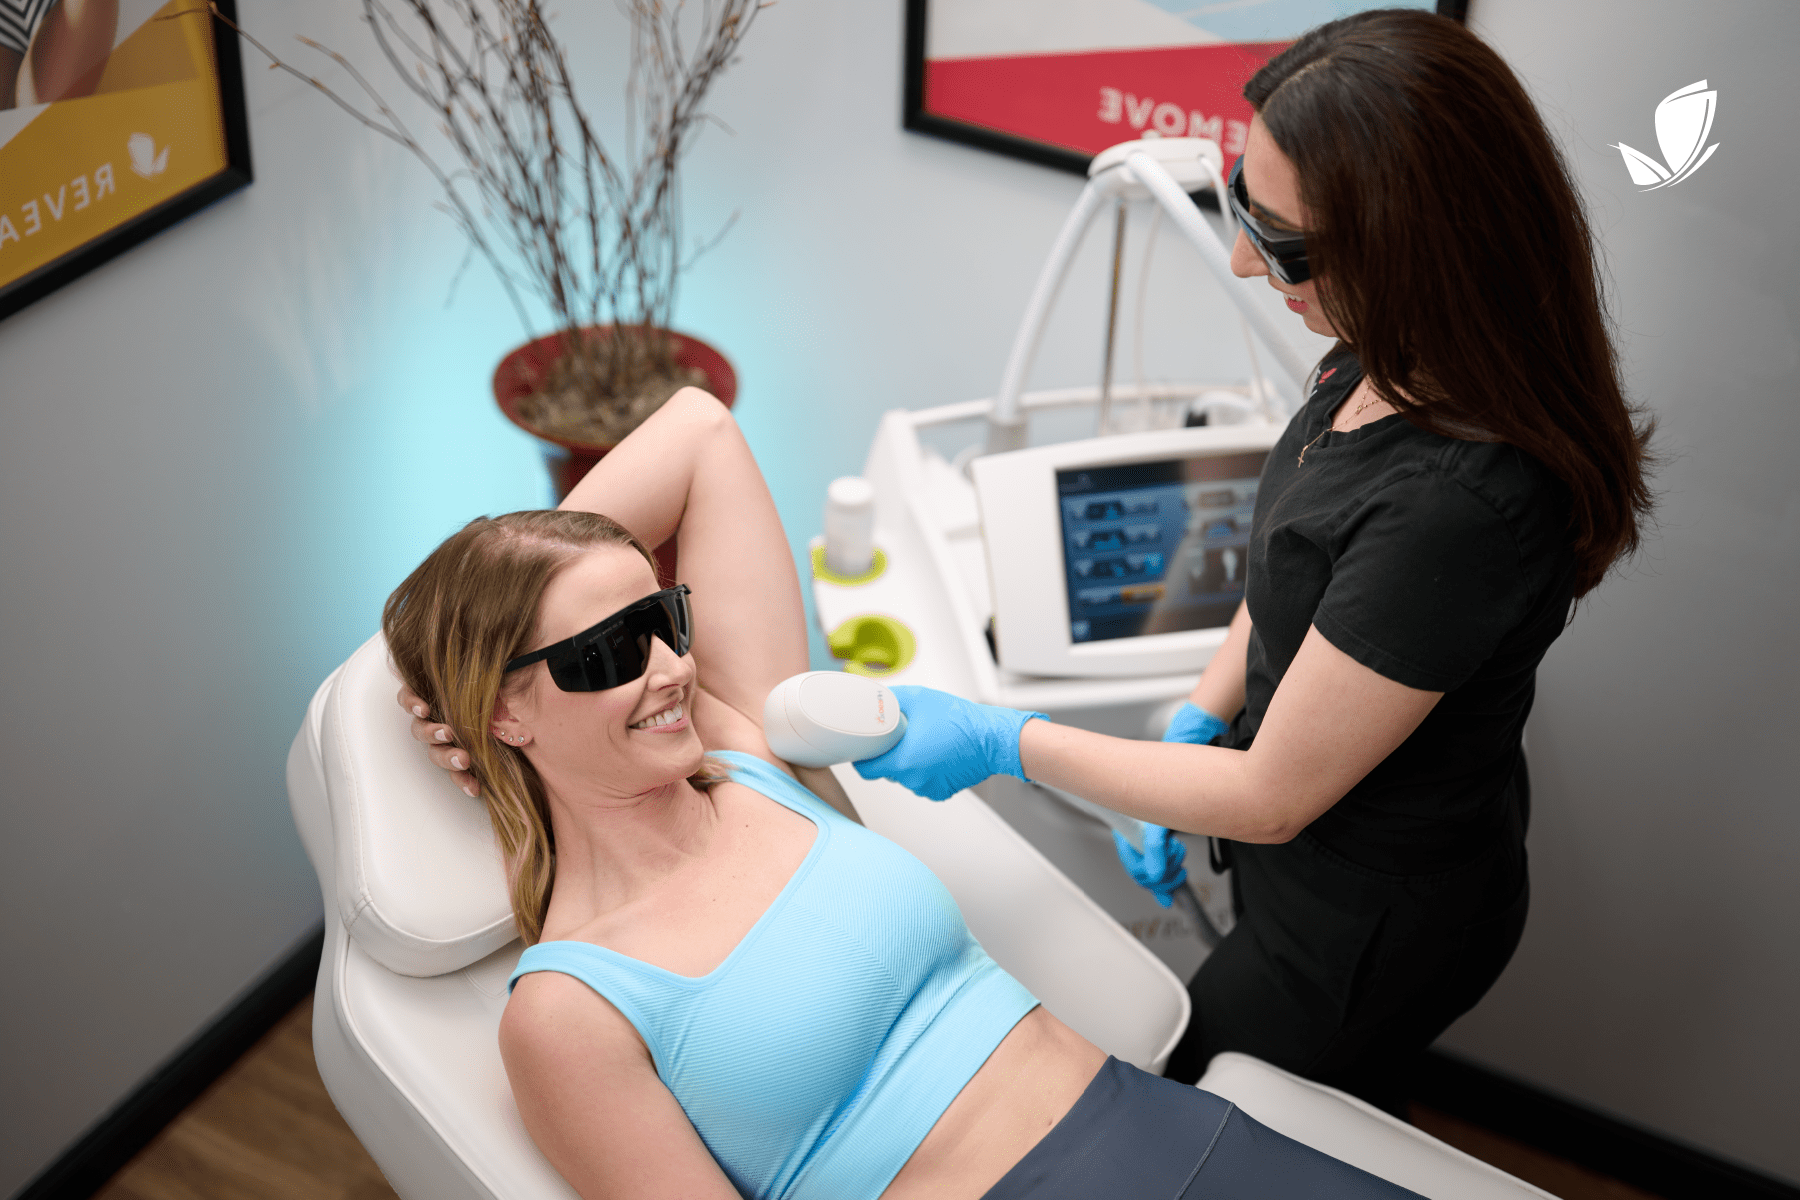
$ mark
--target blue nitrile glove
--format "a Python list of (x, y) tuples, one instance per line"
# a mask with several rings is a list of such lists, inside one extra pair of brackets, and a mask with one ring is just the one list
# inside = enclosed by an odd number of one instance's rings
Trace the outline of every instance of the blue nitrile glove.
[[(1136, 851), (1125, 838), (1115, 831), (1113, 836), (1120, 861), (1135, 882), (1153, 892), (1161, 906), (1170, 907), (1174, 889), (1186, 881), (1187, 873), (1182, 865), (1187, 847), (1166, 828), (1145, 823), (1143, 827), (1144, 852)], [(1228, 728), (1227, 723), (1188, 701), (1172, 717), (1163, 735), (1162, 741), (1205, 744)]]
[(1187, 881), (1187, 873), (1182, 864), (1188, 851), (1185, 844), (1165, 827), (1143, 823), (1142, 828), (1143, 852), (1138, 852), (1117, 830), (1112, 833), (1119, 858), (1134, 881), (1152, 892), (1162, 907), (1171, 907), (1173, 891)]
[(891, 688), (907, 718), (907, 729), (900, 741), (882, 755), (853, 764), (863, 779), (888, 778), (931, 800), (942, 801), (961, 790), (999, 773), (1025, 779), (1018, 744), (1023, 725), (1032, 718), (1048, 719), (1045, 714), (979, 704), (922, 686), (898, 685)]
[(1162, 737), (1162, 742), (1179, 742), (1205, 745), (1229, 728), (1228, 723), (1187, 701), (1172, 717)]

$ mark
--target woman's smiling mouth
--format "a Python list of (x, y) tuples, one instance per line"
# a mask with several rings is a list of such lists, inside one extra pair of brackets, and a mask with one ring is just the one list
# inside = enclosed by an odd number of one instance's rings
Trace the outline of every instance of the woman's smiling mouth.
[(684, 717), (684, 706), (679, 701), (672, 706), (628, 727), (634, 730), (643, 730), (656, 729), (675, 725), (682, 722)]

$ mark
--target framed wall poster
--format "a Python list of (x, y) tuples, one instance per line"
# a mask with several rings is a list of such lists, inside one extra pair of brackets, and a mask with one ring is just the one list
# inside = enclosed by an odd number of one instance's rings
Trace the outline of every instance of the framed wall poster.
[(1222, 145), (1228, 170), (1241, 151), (1252, 112), (1241, 91), (1252, 74), (1306, 30), (1331, 19), (1375, 8), (1413, 6), (1464, 20), (1466, 0), (907, 0), (903, 125), (907, 128), (1084, 174), (1094, 153), (1152, 130), (1164, 136), (1207, 136)]
[[(0, 0), (0, 318), (10, 314), (252, 180), (237, 35), (214, 18), (204, 0)], [(235, 21), (234, 0), (217, 0), (220, 14)]]

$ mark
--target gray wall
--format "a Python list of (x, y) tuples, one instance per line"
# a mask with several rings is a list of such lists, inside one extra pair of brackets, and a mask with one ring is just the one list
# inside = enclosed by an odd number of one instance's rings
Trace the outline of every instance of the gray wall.
[[(15, 982), (0, 1002), (0, 1192), (18, 1188), (287, 950), (318, 917), (318, 895), (285, 811), (280, 764), (312, 687), (374, 628), (381, 599), (434, 542), (470, 516), (544, 503), (536, 451), (493, 412), (486, 378), (521, 330), (479, 264), (445, 304), (461, 251), (413, 165), (284, 76), (247, 71), (257, 183), (0, 325), (0, 656), (10, 671), (0, 730), (7, 798), (0, 842), (0, 903)], [(1475, 0), (1474, 21), (1522, 71), (1568, 142), (1612, 259), (1631, 381), (1664, 418), (1665, 523), (1638, 568), (1600, 591), (1546, 664), (1534, 744), (1536, 911), (1517, 965), (1448, 1041), (1480, 1061), (1761, 1168), (1800, 1179), (1791, 1137), (1795, 1035), (1781, 1016), (1800, 1008), (1791, 878), (1795, 787), (1775, 764), (1776, 739), (1795, 719), (1794, 638), (1777, 625), (1796, 589), (1795, 407), (1776, 387), (1795, 367), (1791, 128), (1797, 88), (1776, 53), (1800, 42), (1800, 11), (1789, 4), (1643, 3), (1608, 21), (1538, 0)], [(788, 0), (764, 12), (713, 106), (734, 132), (707, 131), (691, 157), (685, 191), (696, 237), (738, 213), (736, 228), (688, 276), (679, 324), (725, 349), (744, 379), (739, 412), (797, 546), (816, 530), (824, 482), (858, 468), (880, 411), (988, 395), (1041, 258), (1080, 186), (1070, 177), (899, 131), (900, 5)], [(1146, 375), (1242, 379), (1241, 338), (1185, 247), (1165, 237), (1150, 289)], [(1607, 141), (1651, 149), (1654, 101), (1701, 76), (1721, 89), (1718, 156), (1679, 188), (1637, 194)], [(1102, 308), (1093, 246), (1053, 327), (1037, 378), (1052, 385), (1094, 378)], [(351, 5), (242, 0), (242, 19), (274, 45), (302, 31), (367, 57)], [(611, 4), (562, 17), (593, 107), (613, 113), (623, 49)]]
[[(1628, 382), (1661, 420), (1660, 528), (1635, 567), (1598, 590), (1545, 661), (1529, 737), (1534, 781), (1533, 912), (1519, 955), (1485, 1002), (1447, 1035), (1443, 1044), (1533, 1082), (1793, 1181), (1800, 1177), (1800, 909), (1800, 788), (1793, 755), (1800, 716), (1800, 636), (1793, 626), (1800, 586), (1800, 476), (1791, 457), (1800, 440), (1800, 223), (1793, 195), (1800, 180), (1800, 92), (1790, 55), (1800, 44), (1800, 7), (1786, 1), (1569, 6), (1547, 0), (1474, 0), (1470, 22), (1518, 67), (1567, 149), (1592, 207), (1612, 270)], [(1640, 193), (1609, 142), (1655, 152), (1652, 113), (1660, 98), (1703, 77), (1719, 92), (1715, 157), (1682, 184)]]

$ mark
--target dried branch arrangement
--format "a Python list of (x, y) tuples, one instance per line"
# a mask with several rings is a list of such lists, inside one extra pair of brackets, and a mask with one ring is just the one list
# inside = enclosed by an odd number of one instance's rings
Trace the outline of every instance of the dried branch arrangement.
[[(700, 380), (682, 376), (667, 337), (680, 273), (702, 246), (683, 259), (678, 181), (680, 160), (706, 115), (701, 106), (709, 87), (730, 64), (763, 0), (618, 0), (631, 19), (632, 53), (626, 95), (623, 156), (609, 152), (577, 97), (564, 48), (553, 34), (540, 0), (362, 0), (365, 18), (393, 74), (433, 113), (446, 149), (433, 153), (345, 56), (308, 38), (299, 39), (346, 70), (363, 96), (361, 105), (285, 61), (239, 28), (240, 32), (272, 65), (305, 81), (365, 125), (409, 150), (442, 188), (441, 207), (496, 272), (528, 332), (531, 324), (523, 296), (534, 295), (555, 316), (565, 353), (520, 412), (543, 432), (583, 441), (614, 444), (680, 386)], [(611, 337), (583, 336), (583, 328), (612, 325)]]

